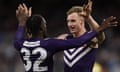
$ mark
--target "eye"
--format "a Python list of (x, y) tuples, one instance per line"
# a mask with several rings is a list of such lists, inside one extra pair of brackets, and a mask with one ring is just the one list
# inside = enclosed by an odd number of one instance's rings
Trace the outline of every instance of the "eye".
[(67, 22), (76, 22), (76, 20), (74, 19), (69, 19), (71, 20), (67, 20)]
[(71, 22), (75, 22), (77, 20), (72, 19)]

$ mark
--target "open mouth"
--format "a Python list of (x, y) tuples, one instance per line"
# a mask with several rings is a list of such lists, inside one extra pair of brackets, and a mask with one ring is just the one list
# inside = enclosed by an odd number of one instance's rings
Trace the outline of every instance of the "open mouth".
[(71, 26), (71, 29), (75, 29), (75, 26)]
[(71, 26), (70, 29), (72, 31), (76, 30), (75, 29), (75, 26)]

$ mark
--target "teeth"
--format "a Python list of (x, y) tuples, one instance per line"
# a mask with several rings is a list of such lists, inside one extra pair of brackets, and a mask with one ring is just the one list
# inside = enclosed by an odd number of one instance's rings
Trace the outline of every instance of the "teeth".
[(70, 28), (74, 29), (76, 27), (73, 26)]

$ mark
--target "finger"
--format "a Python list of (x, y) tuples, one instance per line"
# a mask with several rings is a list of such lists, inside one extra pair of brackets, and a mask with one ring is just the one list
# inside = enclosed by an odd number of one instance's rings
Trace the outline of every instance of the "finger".
[(118, 26), (118, 22), (116, 21), (115, 22), (111, 22), (110, 21), (109, 26)]
[(20, 14), (28, 15), (28, 12), (27, 7), (24, 3), (20, 5)]
[(92, 8), (92, 4), (94, 3), (90, 0), (89, 3), (89, 7)]
[(20, 5), (19, 3), (18, 10), (20, 10)]
[(30, 17), (32, 13), (32, 7), (29, 8), (28, 16)]
[(17, 17), (19, 13), (17, 9), (16, 11), (16, 15)]
[(109, 23), (112, 25), (118, 24), (118, 22), (116, 21), (114, 22)]
[(85, 6), (87, 5), (83, 4), (83, 10), (85, 10)]
[(23, 7), (27, 9), (27, 7), (25, 3), (21, 4), (23, 5)]
[(88, 5), (84, 5), (84, 11), (87, 11)]
[(24, 9), (25, 8), (21, 5), (23, 4), (20, 4), (20, 9)]
[(20, 13), (22, 8), (20, 3), (18, 7), (18, 12)]
[(17, 10), (16, 10), (18, 14), (19, 14), (21, 10), (20, 3)]
[(26, 14), (28, 11), (28, 9), (26, 5), (25, 4), (24, 2), (23, 5), (23, 6)]
[(114, 21), (116, 18), (117, 17), (114, 17), (110, 18), (110, 21)]
[(103, 21), (106, 21), (106, 19), (103, 19)]
[(110, 20), (116, 19), (116, 17), (112, 16), (111, 16), (107, 19)]
[(91, 0), (88, 0), (89, 3)]
[(116, 19), (116, 17), (112, 16), (111, 15), (110, 19)]
[(115, 27), (119, 25), (116, 24), (112, 24), (114, 25), (109, 25), (109, 27)]
[(112, 21), (116, 19), (116, 17), (112, 16), (109, 17), (104, 20), (107, 22), (108, 22)]
[(86, 10), (89, 10), (90, 6), (89, 8), (89, 5), (86, 5)]
[(22, 5), (20, 3), (19, 10), (20, 13), (23, 12), (23, 8), (24, 9)]

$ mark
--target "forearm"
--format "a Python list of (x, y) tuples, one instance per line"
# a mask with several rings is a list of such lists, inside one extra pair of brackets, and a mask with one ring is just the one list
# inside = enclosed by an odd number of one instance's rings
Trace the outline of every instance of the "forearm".
[(93, 29), (96, 30), (99, 26), (99, 24), (95, 21), (91, 15), (89, 15), (87, 19), (87, 23), (89, 24), (91, 30), (92, 29), (93, 31)]
[[(97, 35), (97, 32), (93, 30), (92, 31), (84, 33), (84, 34), (79, 37), (70, 39), (68, 39), (64, 42), (61, 42), (66, 45), (66, 47), (70, 48), (69, 47), (71, 48), (76, 46), (77, 47), (82, 45), (88, 42), (92, 39)], [(58, 47), (62, 46), (62, 43), (61, 45)], [(61, 48), (62, 48), (63, 47), (61, 47)]]
[[(89, 24), (90, 28), (96, 30), (100, 27), (98, 23), (94, 20), (92, 16), (90, 15), (87, 20), (87, 21)], [(99, 42), (101, 42), (105, 40), (105, 35), (103, 31), (99, 32), (99, 33), (97, 37)]]
[(19, 25), (16, 32), (15, 37), (15, 41), (18, 41), (22, 39), (24, 35), (24, 25), (23, 27), (20, 23)]

